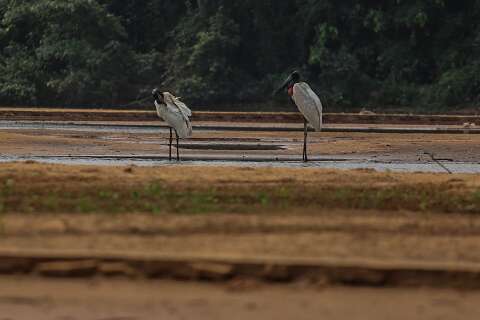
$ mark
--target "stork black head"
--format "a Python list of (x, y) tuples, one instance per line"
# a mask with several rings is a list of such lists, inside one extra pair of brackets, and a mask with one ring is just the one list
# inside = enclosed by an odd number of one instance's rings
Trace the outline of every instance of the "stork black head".
[(164, 103), (163, 95), (157, 88), (153, 89), (152, 94), (152, 95), (155, 101), (157, 101), (157, 103)]
[(295, 70), (289, 76), (284, 82), (281, 87), (278, 88), (275, 93), (277, 93), (276, 94), (285, 89), (289, 89), (294, 86), (294, 84), (298, 83), (300, 80), (300, 74), (299, 72)]

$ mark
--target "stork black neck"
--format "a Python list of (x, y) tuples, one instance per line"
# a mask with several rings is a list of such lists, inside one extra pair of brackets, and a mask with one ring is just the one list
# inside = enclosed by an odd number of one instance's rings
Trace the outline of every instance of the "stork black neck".
[(294, 95), (293, 94), (293, 88), (295, 84), (299, 83), (300, 79), (300, 74), (296, 71), (294, 71), (288, 78), (289, 80), (287, 84), (287, 89), (290, 96)]
[(287, 91), (289, 96), (293, 97), (291, 96), (293, 96), (293, 92), (294, 84), (292, 84), (292, 85), (288, 87)]

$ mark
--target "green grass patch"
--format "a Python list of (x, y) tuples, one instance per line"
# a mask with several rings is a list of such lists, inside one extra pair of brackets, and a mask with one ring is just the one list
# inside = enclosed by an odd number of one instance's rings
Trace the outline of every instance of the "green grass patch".
[(156, 181), (143, 184), (135, 184), (127, 187), (123, 186), (107, 185), (99, 186), (88, 183), (77, 185), (72, 189), (59, 187), (52, 190), (38, 185), (33, 185), (28, 188), (21, 187), (11, 181), (4, 183), (0, 193), (0, 213), (130, 213), (134, 212), (158, 214), (204, 214), (221, 212), (226, 213), (239, 213), (289, 211), (295, 212), (305, 209), (330, 209), (334, 208), (351, 209), (404, 210), (423, 212), (437, 212), (480, 213), (480, 189), (455, 190), (448, 184), (402, 184), (385, 187), (319, 185), (303, 185), (292, 182), (279, 185), (252, 185), (246, 186), (238, 185), (205, 187), (170, 185), (162, 181)]

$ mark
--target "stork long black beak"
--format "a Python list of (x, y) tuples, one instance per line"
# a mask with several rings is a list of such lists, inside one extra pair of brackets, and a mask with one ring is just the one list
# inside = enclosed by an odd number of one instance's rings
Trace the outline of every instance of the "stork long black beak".
[(292, 83), (293, 79), (293, 78), (291, 74), (277, 90), (275, 90), (274, 95), (276, 95), (280, 93), (280, 92), (284, 90)]

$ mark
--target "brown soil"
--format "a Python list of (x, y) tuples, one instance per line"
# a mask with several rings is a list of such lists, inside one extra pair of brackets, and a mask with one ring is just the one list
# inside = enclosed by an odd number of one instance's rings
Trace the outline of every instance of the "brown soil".
[[(480, 142), (480, 135), (414, 134), (332, 133), (310, 133), (309, 138), (309, 152), (311, 156), (324, 155), (345, 156), (363, 159), (370, 158), (381, 160), (401, 160), (408, 161), (431, 160), (424, 152), (434, 153), (437, 158), (444, 158), (456, 161), (466, 161), (479, 162), (478, 146)], [(86, 132), (43, 130), (17, 130), (0, 132), (0, 154), (5, 155), (109, 155), (168, 155), (167, 134), (125, 133)], [(275, 132), (242, 133), (238, 132), (196, 132), (193, 139), (182, 140), (180, 144), (200, 143), (204, 145), (219, 143), (248, 143), (252, 145), (276, 145), (283, 146), (285, 150), (272, 150), (268, 151), (256, 150), (229, 151), (225, 150), (200, 150), (182, 149), (180, 154), (198, 156), (203, 154), (268, 155), (280, 156), (285, 155), (301, 155), (302, 141), (303, 137), (302, 133), (284, 133), (280, 135)]]
[[(479, 175), (415, 174), (379, 173), (367, 170), (342, 171), (313, 169), (229, 168), (177, 166), (152, 168), (43, 165), (36, 163), (0, 164), (0, 249), (29, 249), (106, 251), (196, 254), (212, 256), (228, 255), (247, 256), (330, 257), (344, 259), (356, 258), (392, 261), (467, 262), (479, 263), (480, 223), (478, 214), (480, 210)], [(311, 154), (366, 158), (412, 160), (425, 159), (424, 151), (434, 152), (438, 158), (450, 158), (456, 161), (478, 161), (479, 135), (410, 135), (331, 133), (312, 133), (311, 138)], [(116, 154), (121, 155), (166, 154), (165, 134), (91, 133), (68, 131), (19, 130), (0, 132), (0, 155)], [(227, 139), (257, 143), (284, 144), (288, 149), (273, 154), (301, 154), (302, 133), (272, 133), (198, 132), (188, 143), (209, 143)], [(272, 151), (253, 151), (254, 154), (272, 154)], [(198, 154), (202, 152), (182, 150), (183, 154)], [(208, 153), (226, 154), (225, 150)]]
[(205, 284), (158, 281), (140, 281), (130, 282), (119, 280), (66, 281), (62, 280), (51, 281), (27, 278), (0, 278), (0, 318), (14, 320), (81, 319), (104, 320), (189, 319), (204, 320), (227, 319), (300, 319), (370, 319), (409, 319), (413, 320), (454, 319), (472, 320), (477, 319), (480, 312), (480, 293), (467, 291), (416, 289), (323, 288), (310, 288), (298, 283), (287, 286), (268, 286), (237, 281), (225, 286)]
[(87, 186), (103, 185), (129, 188), (136, 184), (144, 184), (154, 181), (161, 181), (165, 186), (179, 189), (186, 188), (209, 188), (217, 186), (281, 186), (290, 183), (307, 186), (313, 189), (317, 187), (350, 186), (358, 185), (364, 187), (386, 187), (396, 185), (422, 186), (426, 184), (436, 186), (450, 185), (457, 192), (474, 190), (480, 186), (480, 175), (470, 174), (409, 173), (379, 172), (367, 169), (351, 170), (319, 169), (315, 168), (277, 168), (219, 167), (188, 166), (140, 167), (135, 166), (125, 167), (44, 164), (32, 162), (23, 163), (6, 163), (0, 164), (0, 178), (4, 181), (9, 178), (15, 179), (15, 186), (34, 187), (38, 185), (49, 189), (62, 187), (80, 190)]
[[(31, 163), (0, 164), (0, 250), (47, 250), (52, 253), (59, 250), (90, 252), (155, 253), (208, 256), (316, 258), (357, 259), (381, 261), (480, 263), (480, 179), (478, 175), (416, 174), (381, 173), (365, 170), (344, 171), (309, 169), (276, 169), (226, 168), (178, 166), (155, 168), (42, 165)], [(203, 319), (347, 319), (478, 319), (480, 297), (477, 292), (463, 292), (433, 289), (368, 289), (315, 287), (301, 282), (277, 287), (236, 279), (225, 286), (150, 281), (96, 280), (69, 281), (11, 277), (0, 279), (0, 319)], [(479, 135), (316, 134), (311, 134), (312, 154), (351, 155), (384, 159), (417, 160), (426, 151), (458, 161), (478, 161)], [(60, 131), (23, 130), (0, 132), (0, 155), (94, 154), (165, 154), (164, 136), (152, 134), (94, 133)], [(283, 142), (288, 148), (284, 154), (301, 154), (301, 133), (248, 133), (197, 133), (191, 143), (226, 139), (246, 139), (254, 143), (259, 138), (271, 143)]]
[[(213, 255), (361, 258), (480, 262), (480, 216), (476, 215), (480, 207), (478, 192), (480, 177), (475, 175), (418, 174), (380, 173), (362, 170), (345, 171), (310, 169), (261, 169), (172, 166), (159, 168), (71, 166), (15, 163), (0, 165), (0, 172), (2, 207), (0, 249), (44, 249), (137, 251)], [(438, 212), (451, 212), (447, 216)]]
[(323, 258), (384, 261), (407, 261), (443, 262), (447, 263), (468, 262), (480, 263), (480, 217), (457, 215), (440, 216), (433, 214), (419, 214), (400, 212), (322, 210), (313, 212), (293, 212), (289, 215), (283, 214), (268, 214), (179, 216), (163, 215), (158, 216), (134, 214), (128, 215), (80, 215), (76, 214), (38, 215), (4, 215), (2, 219), (2, 230), (0, 249), (33, 250), (60, 250), (74, 252), (130, 252), (155, 253), (191, 256), (224, 257), (262, 257)]

